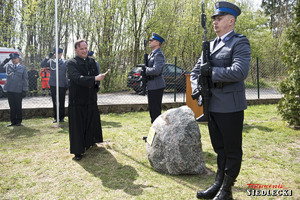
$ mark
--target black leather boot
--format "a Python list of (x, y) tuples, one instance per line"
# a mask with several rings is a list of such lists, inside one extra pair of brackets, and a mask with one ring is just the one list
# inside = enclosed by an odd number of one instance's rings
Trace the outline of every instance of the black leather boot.
[(225, 176), (221, 187), (219, 191), (215, 197), (214, 196), (213, 200), (233, 200), (232, 191), (232, 186), (234, 185), (235, 179), (231, 177), (226, 174), (225, 175)]
[(198, 199), (211, 199), (215, 197), (221, 187), (222, 183), (223, 183), (224, 175), (224, 171), (219, 169), (218, 168), (215, 180), (215, 183), (210, 186), (210, 187), (203, 191), (198, 191), (196, 196), (197, 196)]

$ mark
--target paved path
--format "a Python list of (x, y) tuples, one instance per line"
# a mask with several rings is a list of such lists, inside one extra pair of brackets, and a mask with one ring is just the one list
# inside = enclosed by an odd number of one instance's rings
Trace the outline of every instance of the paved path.
[[(120, 92), (118, 93), (114, 93), (98, 94), (98, 105), (103, 105), (124, 104), (147, 104), (147, 96), (142, 96), (137, 94), (133, 92)], [(46, 96), (44, 97), (27, 97), (23, 99), (22, 106), (24, 108), (47, 108), (52, 107), (52, 101), (50, 96)], [(174, 93), (165, 93), (163, 97), (163, 103), (181, 102), (185, 102), (185, 93), (176, 93), (176, 100), (174, 100)], [(276, 89), (260, 89), (260, 99), (271, 99), (280, 98), (283, 96), (278, 93)], [(246, 99), (258, 99), (257, 89), (246, 89)], [(0, 98), (0, 109), (8, 109), (9, 107), (8, 103), (7, 98)], [(68, 106), (68, 96), (66, 96), (66, 100), (65, 105)]]

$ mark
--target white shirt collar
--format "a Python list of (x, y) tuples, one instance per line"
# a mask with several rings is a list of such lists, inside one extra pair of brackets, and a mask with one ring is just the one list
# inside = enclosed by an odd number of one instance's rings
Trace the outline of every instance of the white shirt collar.
[[(232, 32), (234, 31), (232, 30), (222, 36), (220, 37), (222, 41), (223, 41), (226, 36), (227, 36)], [(219, 39), (219, 37), (216, 38)]]

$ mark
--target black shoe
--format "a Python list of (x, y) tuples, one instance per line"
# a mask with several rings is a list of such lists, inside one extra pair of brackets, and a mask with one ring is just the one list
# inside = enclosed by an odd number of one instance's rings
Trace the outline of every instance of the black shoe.
[(199, 199), (213, 199), (216, 195), (220, 189), (223, 182), (224, 176), (224, 171), (218, 169), (217, 172), (215, 180), (215, 183), (210, 186), (210, 187), (203, 191), (198, 191), (196, 197)]
[(138, 93), (138, 95), (142, 95), (145, 96), (146, 94), (147, 93), (142, 91)]
[(15, 123), (12, 123), (8, 125), (6, 126), (9, 127), (16, 125)]
[(80, 154), (75, 154), (74, 158), (73, 159), (77, 161), (78, 161), (82, 159), (82, 155)]
[(214, 200), (233, 200), (232, 191), (232, 187), (234, 184), (235, 180), (234, 178), (229, 176), (226, 173), (221, 187), (217, 194), (213, 199)]
[(21, 123), (17, 123), (17, 124), (14, 125), (16, 126), (22, 126), (22, 124)]
[(57, 123), (57, 122), (56, 118), (53, 122), (53, 123)]

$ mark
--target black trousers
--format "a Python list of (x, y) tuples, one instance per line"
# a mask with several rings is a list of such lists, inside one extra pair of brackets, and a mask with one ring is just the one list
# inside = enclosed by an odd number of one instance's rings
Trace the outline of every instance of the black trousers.
[(29, 93), (30, 95), (38, 93), (37, 92), (37, 82), (35, 81), (29, 81), (29, 86), (28, 84), (29, 89)]
[[(59, 120), (63, 120), (65, 116), (65, 100), (66, 88), (64, 87), (59, 87)], [(54, 86), (50, 86), (51, 94), (53, 105), (53, 109), (54, 119), (58, 118), (57, 117), (57, 113), (56, 100), (56, 87)]]
[(153, 123), (156, 118), (161, 114), (162, 100), (164, 89), (163, 87), (162, 89), (152, 90), (148, 90), (148, 105), (151, 119), (151, 123)]
[(236, 178), (240, 171), (242, 159), (242, 135), (244, 116), (244, 110), (239, 112), (229, 113), (215, 113), (211, 112), (210, 115), (208, 124), (209, 132), (212, 144), (214, 150), (217, 154), (217, 162), (218, 168), (225, 171), (225, 173), (234, 178)]
[(22, 93), (8, 92), (7, 93), (8, 101), (10, 108), (10, 116), (11, 124), (17, 124), (22, 122)]

